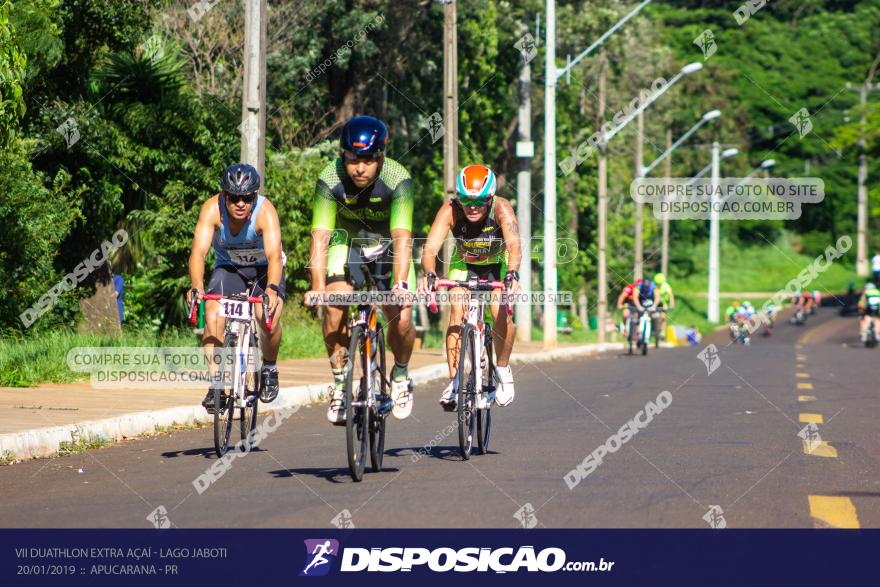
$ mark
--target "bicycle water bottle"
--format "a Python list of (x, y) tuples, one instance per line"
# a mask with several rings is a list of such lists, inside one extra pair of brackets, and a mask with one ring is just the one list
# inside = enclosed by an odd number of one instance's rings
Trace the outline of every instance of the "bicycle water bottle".
[(203, 330), (205, 326), (205, 301), (200, 299), (199, 304), (198, 314), (197, 329)]

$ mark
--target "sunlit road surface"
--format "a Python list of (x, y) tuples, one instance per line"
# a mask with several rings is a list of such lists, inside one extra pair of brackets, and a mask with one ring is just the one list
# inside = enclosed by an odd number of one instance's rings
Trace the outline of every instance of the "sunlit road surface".
[[(414, 413), (407, 421), (389, 420), (384, 472), (367, 474), (361, 484), (350, 480), (344, 450), (344, 430), (325, 421), (324, 406), (303, 407), (263, 441), (260, 450), (231, 461), (230, 468), (199, 494), (193, 482), (216, 464), (210, 428), (139, 440), (61, 458), (37, 460), (0, 468), (0, 524), (5, 527), (152, 527), (147, 517), (161, 505), (175, 527), (698, 527), (880, 527), (880, 435), (877, 426), (880, 404), (877, 377), (880, 351), (863, 348), (856, 339), (857, 322), (825, 308), (802, 328), (783, 323), (770, 338), (756, 336), (751, 347), (730, 346), (724, 333), (705, 338), (701, 346), (654, 351), (646, 357), (612, 353), (591, 359), (515, 366), (517, 400), (508, 408), (495, 408), (490, 454), (460, 460), (454, 414), (444, 412), (437, 403), (444, 381), (417, 389)], [(710, 342), (718, 351), (713, 374), (697, 355)], [(580, 464), (588, 472), (571, 489), (563, 478)], [(643, 411), (665, 391), (666, 409)], [(614, 449), (598, 459), (583, 460), (603, 445)], [(625, 433), (617, 432), (630, 420), (640, 421)]]

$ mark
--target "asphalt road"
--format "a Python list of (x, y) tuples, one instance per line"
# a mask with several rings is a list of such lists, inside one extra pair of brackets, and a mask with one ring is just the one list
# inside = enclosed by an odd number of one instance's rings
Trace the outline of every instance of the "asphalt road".
[[(361, 484), (349, 479), (344, 450), (344, 429), (327, 424), (323, 406), (303, 407), (263, 441), (260, 449), (234, 461), (228, 471), (200, 495), (192, 483), (214, 463), (210, 428), (133, 441), (79, 454), (0, 467), (0, 525), (6, 527), (151, 527), (146, 517), (160, 505), (176, 527), (331, 527), (345, 520), (356, 527), (519, 527), (523, 521), (542, 527), (708, 527), (709, 522), (730, 527), (880, 526), (880, 437), (877, 426), (880, 402), (877, 380), (879, 352), (858, 346), (855, 318), (840, 318), (830, 309), (823, 309), (803, 327), (781, 325), (770, 338), (757, 337), (750, 347), (728, 346), (725, 335), (708, 336), (700, 347), (653, 351), (647, 357), (610, 354), (583, 360), (515, 366), (517, 399), (509, 408), (495, 408), (491, 453), (465, 462), (459, 458), (453, 416), (436, 405), (443, 382), (418, 388), (413, 416), (405, 422), (390, 420), (384, 472), (367, 474)], [(562, 478), (666, 389), (672, 402), (571, 490)], [(822, 446), (806, 447), (797, 433), (818, 416)], [(711, 375), (697, 354), (709, 342), (716, 343), (721, 363)]]

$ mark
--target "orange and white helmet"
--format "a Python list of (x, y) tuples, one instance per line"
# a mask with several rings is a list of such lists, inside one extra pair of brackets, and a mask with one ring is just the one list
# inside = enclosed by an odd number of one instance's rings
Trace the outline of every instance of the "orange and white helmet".
[(459, 199), (463, 205), (470, 205), (481, 206), (486, 204), (495, 194), (497, 182), (495, 173), (488, 167), (483, 165), (475, 164), (464, 167), (458, 175), (457, 188)]

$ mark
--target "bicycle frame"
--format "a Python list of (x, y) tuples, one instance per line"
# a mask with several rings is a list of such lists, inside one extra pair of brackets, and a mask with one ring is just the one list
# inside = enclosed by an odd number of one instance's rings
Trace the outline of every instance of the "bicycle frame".
[[(250, 317), (246, 318), (237, 318), (233, 316), (225, 316), (225, 332), (236, 335), (236, 354), (233, 366), (233, 390), (236, 408), (244, 408), (246, 401), (246, 378), (249, 359), (250, 355), (251, 333), (256, 331), (256, 311), (255, 304), (261, 304), (267, 328), (271, 331), (272, 325), (272, 319), (268, 311), (268, 297), (265, 293), (261, 296), (251, 296), (244, 294), (232, 295), (210, 294), (204, 294), (200, 297), (206, 301), (219, 301), (222, 305), (223, 301), (246, 302), (251, 305)], [(194, 295), (192, 307), (190, 311), (190, 322), (195, 326), (197, 319), (197, 304)]]

